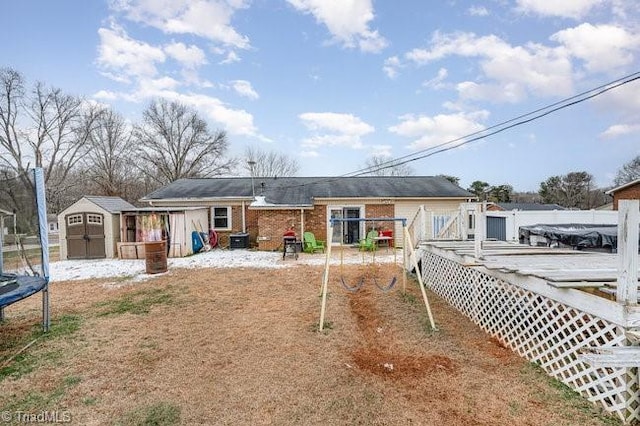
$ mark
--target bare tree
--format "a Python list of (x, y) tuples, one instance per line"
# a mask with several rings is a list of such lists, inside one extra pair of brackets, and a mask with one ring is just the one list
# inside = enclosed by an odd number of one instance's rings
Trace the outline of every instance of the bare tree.
[(181, 178), (209, 177), (228, 173), (233, 165), (234, 160), (224, 158), (228, 145), (226, 134), (222, 131), (210, 132), (206, 123), (195, 111), (180, 103), (163, 99), (153, 100), (144, 112), (142, 124), (135, 128), (134, 137), (137, 147), (136, 154), (140, 169), (143, 173), (161, 184), (165, 184)]
[(284, 154), (273, 151), (264, 151), (254, 147), (246, 147), (244, 157), (246, 160), (244, 167), (247, 171), (255, 176), (264, 177), (289, 177), (294, 176), (298, 173), (299, 167), (298, 161)]
[(400, 163), (393, 160), (389, 160), (384, 157), (378, 156), (370, 156), (365, 162), (364, 169), (369, 170), (368, 175), (379, 176), (410, 176), (414, 174), (413, 168), (406, 163)]
[(36, 83), (31, 91), (27, 93), (23, 76), (18, 72), (10, 68), (1, 68), (0, 73), (0, 155), (0, 166), (13, 172), (21, 181), (25, 188), (32, 189), (33, 185), (27, 172), (31, 168), (40, 166), (43, 170), (48, 199), (55, 199), (60, 193), (62, 183), (77, 164), (85, 151), (85, 144), (96, 117), (97, 108), (83, 102), (80, 98), (65, 94), (59, 89), (46, 87), (43, 83)]
[(614, 180), (614, 184), (619, 186), (624, 184), (635, 180), (640, 178), (640, 154), (625, 164), (618, 170)]
[(137, 177), (137, 171), (130, 166), (132, 146), (132, 129), (127, 124), (121, 115), (109, 109), (105, 109), (98, 115), (95, 126), (89, 134), (89, 144), (90, 148), (82, 161), (86, 171), (89, 176), (97, 194), (113, 196), (122, 196), (127, 181)]

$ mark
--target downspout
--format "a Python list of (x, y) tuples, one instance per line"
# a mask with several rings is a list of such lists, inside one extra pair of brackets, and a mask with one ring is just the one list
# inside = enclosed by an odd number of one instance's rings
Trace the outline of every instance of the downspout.
[(303, 238), (305, 230), (304, 217), (304, 209), (301, 208), (300, 210), (300, 214), (301, 218), (300, 217), (301, 229), (301, 242), (302, 240), (302, 236)]
[(245, 206), (245, 202), (246, 201), (242, 200), (242, 225), (243, 233), (246, 233), (246, 223)]

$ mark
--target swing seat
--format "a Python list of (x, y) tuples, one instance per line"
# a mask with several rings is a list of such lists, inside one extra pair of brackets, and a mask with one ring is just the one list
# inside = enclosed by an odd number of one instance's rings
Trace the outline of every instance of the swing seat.
[(359, 241), (359, 251), (373, 251), (377, 250), (377, 244), (376, 239), (378, 236), (378, 231), (374, 230), (370, 230), (367, 234), (366, 238)]

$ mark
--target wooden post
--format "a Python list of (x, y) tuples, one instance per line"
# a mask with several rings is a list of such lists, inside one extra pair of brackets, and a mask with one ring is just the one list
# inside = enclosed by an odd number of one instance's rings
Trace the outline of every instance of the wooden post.
[(475, 207), (475, 213), (474, 211), (475, 219), (474, 242), (474, 250), (475, 258), (478, 259), (482, 258), (482, 242), (485, 237), (486, 222), (485, 224), (486, 215), (482, 210), (482, 203), (477, 203)]
[(617, 302), (627, 305), (635, 305), (638, 301), (638, 244), (640, 216), (640, 200), (621, 200), (619, 201), (617, 249), (618, 253), (618, 273), (616, 298)]
[[(408, 263), (408, 257), (407, 259), (408, 251), (407, 242), (405, 237), (408, 233), (408, 229), (405, 221), (402, 222), (403, 235), (403, 239), (402, 243), (403, 251), (403, 294), (406, 294), (406, 290), (407, 272), (409, 267)], [(394, 252), (395, 250), (395, 244), (394, 246)], [(397, 240), (395, 243), (397, 244)]]
[(326, 307), (327, 291), (328, 286), (329, 270), (332, 243), (333, 229), (333, 223), (331, 220), (328, 234), (326, 254), (325, 267), (323, 276), (322, 289), (322, 297), (320, 318), (319, 327), (319, 331), (323, 331)]
[(406, 227), (404, 228), (405, 238), (405, 242), (409, 243), (408, 245), (411, 249), (411, 254), (410, 252), (409, 257), (412, 262), (415, 269), (422, 295), (427, 311), (428, 316), (432, 329), (437, 330), (433, 317), (424, 284), (421, 271), (417, 262), (414, 250), (409, 233)]
[(460, 230), (461, 240), (465, 242), (468, 238), (468, 214), (467, 210), (466, 203), (461, 203), (460, 205), (459, 214), (461, 219)]

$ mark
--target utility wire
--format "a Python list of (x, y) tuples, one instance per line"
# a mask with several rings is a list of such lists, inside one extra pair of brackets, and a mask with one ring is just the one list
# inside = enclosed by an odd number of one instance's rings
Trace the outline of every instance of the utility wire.
[(487, 128), (402, 156), (392, 159), (371, 167), (364, 168), (335, 177), (315, 180), (311, 182), (297, 184), (283, 185), (271, 189), (282, 189), (300, 187), (317, 184), (334, 182), (345, 177), (356, 177), (419, 160), (469, 144), (505, 131), (534, 121), (556, 112), (587, 101), (619, 87), (640, 79), (640, 71), (638, 71), (567, 98), (491, 126)]

